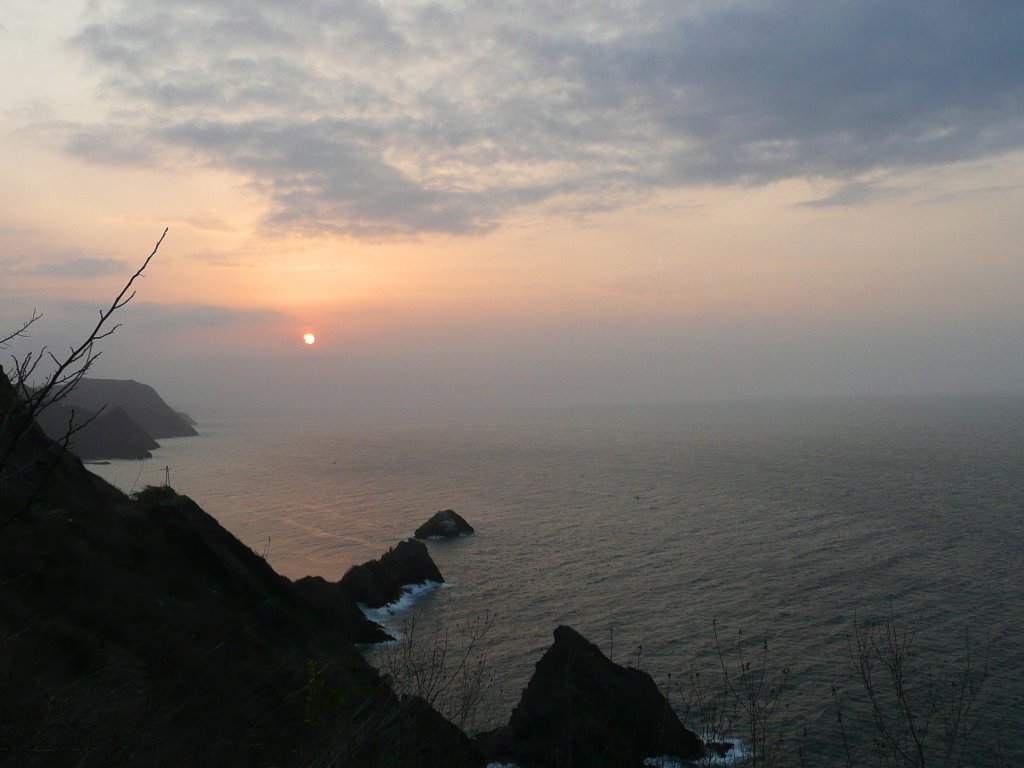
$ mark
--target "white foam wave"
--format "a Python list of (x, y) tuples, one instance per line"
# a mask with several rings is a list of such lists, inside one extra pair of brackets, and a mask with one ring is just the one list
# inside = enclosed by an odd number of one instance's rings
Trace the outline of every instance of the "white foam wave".
[(368, 608), (365, 604), (359, 603), (359, 607), (370, 620), (380, 624), (386, 623), (396, 615), (410, 608), (419, 596), (445, 586), (443, 582), (427, 581), (419, 584), (403, 585), (401, 598), (378, 608)]
[(696, 761), (685, 761), (672, 756), (665, 755), (661, 756), (651, 756), (644, 759), (643, 764), (649, 768), (692, 768), (696, 766), (734, 766), (740, 764), (747, 756), (744, 743), (738, 739), (717, 737), (717, 738), (705, 738), (704, 741), (723, 742), (733, 745), (731, 749), (723, 756), (708, 754)]
[[(474, 534), (467, 532), (459, 532), (456, 536), (452, 537), (440, 535), (432, 535), (424, 538), (428, 541), (446, 541), (455, 538), (462, 539)], [(416, 538), (414, 533), (406, 533), (406, 539)]]

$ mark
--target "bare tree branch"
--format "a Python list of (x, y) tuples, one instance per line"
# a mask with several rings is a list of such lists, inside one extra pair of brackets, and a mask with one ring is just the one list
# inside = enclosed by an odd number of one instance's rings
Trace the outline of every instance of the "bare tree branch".
[(27, 330), (43, 316), (35, 309), (33, 309), (31, 316), (28, 320), (24, 321), (20, 327), (6, 336), (0, 339), (0, 349), (7, 349), (8, 343), (16, 338), (28, 336)]
[[(157, 253), (168, 232), (166, 227), (143, 263), (127, 281), (108, 307), (99, 311), (99, 318), (83, 341), (76, 346), (71, 346), (66, 356), (60, 358), (45, 347), (34, 353), (29, 351), (22, 357), (11, 355), (13, 364), (7, 377), (12, 389), (13, 397), (0, 397), (0, 492), (5, 489), (9, 480), (17, 477), (26, 468), (11, 466), (15, 450), (42, 411), (70, 395), (101, 354), (95, 350), (96, 343), (114, 333), (121, 325), (107, 326), (113, 314), (125, 306), (137, 295), (133, 288)], [(6, 349), (11, 341), (27, 336), (27, 330), (43, 316), (34, 309), (31, 316), (20, 327), (0, 338), (0, 348)], [(57, 442), (61, 449), (47, 460), (52, 464), (45, 473), (47, 477), (66, 449), (72, 434), (87, 425), (88, 421), (76, 426), (71, 422), (62, 439)], [(53, 364), (53, 369), (39, 385), (32, 384), (43, 359)], [(34, 498), (40, 489), (36, 489), (29, 497)], [(15, 513), (4, 525), (20, 513)]]

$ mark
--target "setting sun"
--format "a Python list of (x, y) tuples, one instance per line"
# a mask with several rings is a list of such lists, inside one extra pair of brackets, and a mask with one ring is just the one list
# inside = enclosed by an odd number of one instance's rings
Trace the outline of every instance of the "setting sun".
[(312, 333), (307, 333), (303, 335), (303, 340), (306, 345), (312, 345), (315, 343), (316, 339), (315, 335)]

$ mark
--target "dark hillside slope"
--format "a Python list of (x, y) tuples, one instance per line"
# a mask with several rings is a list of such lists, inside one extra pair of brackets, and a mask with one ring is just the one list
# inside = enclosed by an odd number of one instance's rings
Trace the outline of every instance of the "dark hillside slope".
[[(5, 465), (0, 522), (0, 766), (468, 766), (480, 764), (467, 738), (419, 700), (401, 701), (343, 636), (333, 615), (317, 609), (287, 580), (190, 500), (167, 489), (148, 489), (131, 502), (49, 441), (35, 425), (15, 445)], [(27, 508), (36, 481), (45, 485)], [(0, 373), (0, 398), (11, 390)]]
[(149, 489), (142, 500), (76, 514), (62, 509), (36, 510), (0, 532), (0, 763), (15, 765), (311, 765), (325, 753), (347, 756), (337, 765), (472, 765), (467, 739), (452, 729), (446, 739), (425, 741), (426, 756), (414, 735), (426, 729), (444, 734), (444, 723), (430, 711), (404, 709), (350, 643), (282, 577), (190, 500), (165, 489)]
[[(484, 765), (483, 751), (531, 765), (621, 768), (636, 765), (649, 753), (699, 756), (700, 741), (681, 727), (648, 675), (613, 665), (590, 643), (567, 628), (559, 628), (509, 725), (473, 742), (420, 698), (397, 698), (388, 682), (366, 663), (349, 638), (364, 633), (351, 600), (384, 600), (403, 583), (442, 578), (421, 542), (405, 541), (378, 560), (356, 567), (337, 584), (307, 578), (304, 590), (280, 575), (191, 500), (167, 488), (149, 488), (131, 500), (84, 469), (80, 461), (47, 439), (34, 423), (25, 431), (0, 425), (0, 766), (36, 767), (163, 766), (282, 768), (466, 768)], [(17, 423), (19, 410), (0, 370), (0, 414)], [(426, 674), (437, 674), (436, 649), (428, 650)]]
[(24, 413), (16, 399), (14, 391), (4, 373), (0, 369), (0, 526), (30, 503), (46, 505), (61, 505), (70, 509), (84, 509), (124, 501), (124, 494), (87, 470), (79, 459), (72, 455), (48, 438), (36, 423), (27, 424)]

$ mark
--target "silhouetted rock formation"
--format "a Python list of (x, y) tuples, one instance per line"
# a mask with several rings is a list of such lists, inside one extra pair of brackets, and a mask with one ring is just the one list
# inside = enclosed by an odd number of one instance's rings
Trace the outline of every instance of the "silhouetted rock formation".
[(59, 441), (67, 431), (70, 423), (79, 428), (70, 438), (68, 449), (84, 461), (103, 459), (143, 459), (152, 457), (150, 451), (160, 447), (157, 442), (119, 406), (106, 409), (98, 415), (82, 406), (73, 408), (59, 404), (44, 409), (37, 421), (49, 437)]
[(350, 641), (360, 643), (372, 643), (392, 639), (382, 627), (366, 618), (356, 603), (361, 603), (370, 608), (379, 608), (401, 599), (405, 587), (430, 582), (444, 583), (443, 577), (423, 544), (414, 540), (403, 541), (379, 558), (350, 568), (339, 582), (330, 582), (318, 576), (307, 576), (296, 581), (295, 586), (322, 614), (335, 624), (340, 634)]
[(197, 435), (196, 430), (161, 398), (151, 386), (130, 380), (83, 378), (62, 404), (71, 407), (83, 407), (95, 413), (105, 406), (108, 410), (119, 406), (154, 439)]
[(483, 761), (464, 735), (421, 701), (400, 700), (350, 643), (338, 637), (337, 622), (191, 501), (167, 488), (148, 488), (131, 501), (49, 440), (36, 424), (18, 420), (20, 410), (12, 389), (0, 372), (0, 513), (0, 764), (29, 768), (59, 765), (94, 767), (113, 765), (268, 766), (332, 764), (432, 768), (481, 766)]
[(444, 579), (424, 544), (412, 538), (401, 542), (378, 559), (355, 566), (348, 570), (339, 583), (358, 602), (372, 608), (379, 608), (402, 598), (404, 586), (432, 582), (443, 583)]
[(330, 582), (319, 576), (306, 576), (294, 582), (296, 588), (335, 628), (339, 635), (352, 642), (366, 644), (386, 641), (393, 639), (381, 626), (367, 618), (348, 589), (339, 582)]
[(61, 506), (67, 509), (77, 510), (124, 501), (125, 495), (86, 469), (79, 458), (64, 450), (47, 436), (37, 423), (28, 421), (27, 416), (4, 372), (0, 369), (0, 523), (9, 515), (19, 513), (30, 503)]
[(554, 643), (540, 660), (507, 726), (482, 737), (481, 742), (489, 752), (502, 759), (561, 768), (583, 768), (640, 766), (645, 757), (665, 755), (690, 760), (703, 756), (703, 746), (699, 737), (684, 727), (649, 675), (639, 670), (613, 664), (597, 647), (571, 628), (561, 625), (554, 632)]
[(28, 767), (72, 764), (88, 768), (111, 765), (269, 766), (331, 764), (428, 768), (480, 768), (484, 753), (521, 764), (581, 768), (637, 766), (651, 754), (694, 759), (703, 753), (699, 738), (683, 727), (647, 673), (614, 665), (592, 644), (568, 627), (558, 627), (507, 726), (472, 742), (420, 698), (399, 698), (347, 639), (382, 640), (354, 605), (358, 601), (377, 608), (400, 598), (405, 585), (444, 580), (422, 542), (405, 540), (378, 559), (353, 568), (335, 585), (315, 577), (289, 582), (189, 499), (168, 488), (149, 488), (129, 499), (90, 472), (28, 420), (0, 370), (0, 545), (0, 763)]
[(433, 537), (450, 538), (473, 533), (474, 529), (466, 520), (450, 509), (437, 512), (425, 523), (415, 530), (414, 535), (416, 539), (424, 539)]
[(412, 696), (402, 700), (402, 714), (407, 727), (402, 737), (411, 745), (410, 756), (419, 761), (420, 766), (439, 765), (451, 766), (461, 764), (468, 758), (479, 760), (476, 764), (482, 768), (484, 762), (477, 757), (478, 753), (476, 747), (463, 731), (445, 719), (420, 697)]
[(131, 380), (83, 379), (63, 400), (50, 406), (37, 415), (38, 423), (50, 438), (59, 441), (66, 435), (73, 411), (74, 426), (86, 425), (73, 435), (67, 449), (85, 461), (104, 459), (142, 459), (151, 457), (151, 451), (159, 447), (155, 439), (160, 438), (197, 435), (192, 421), (187, 415), (174, 412), (151, 387)]

